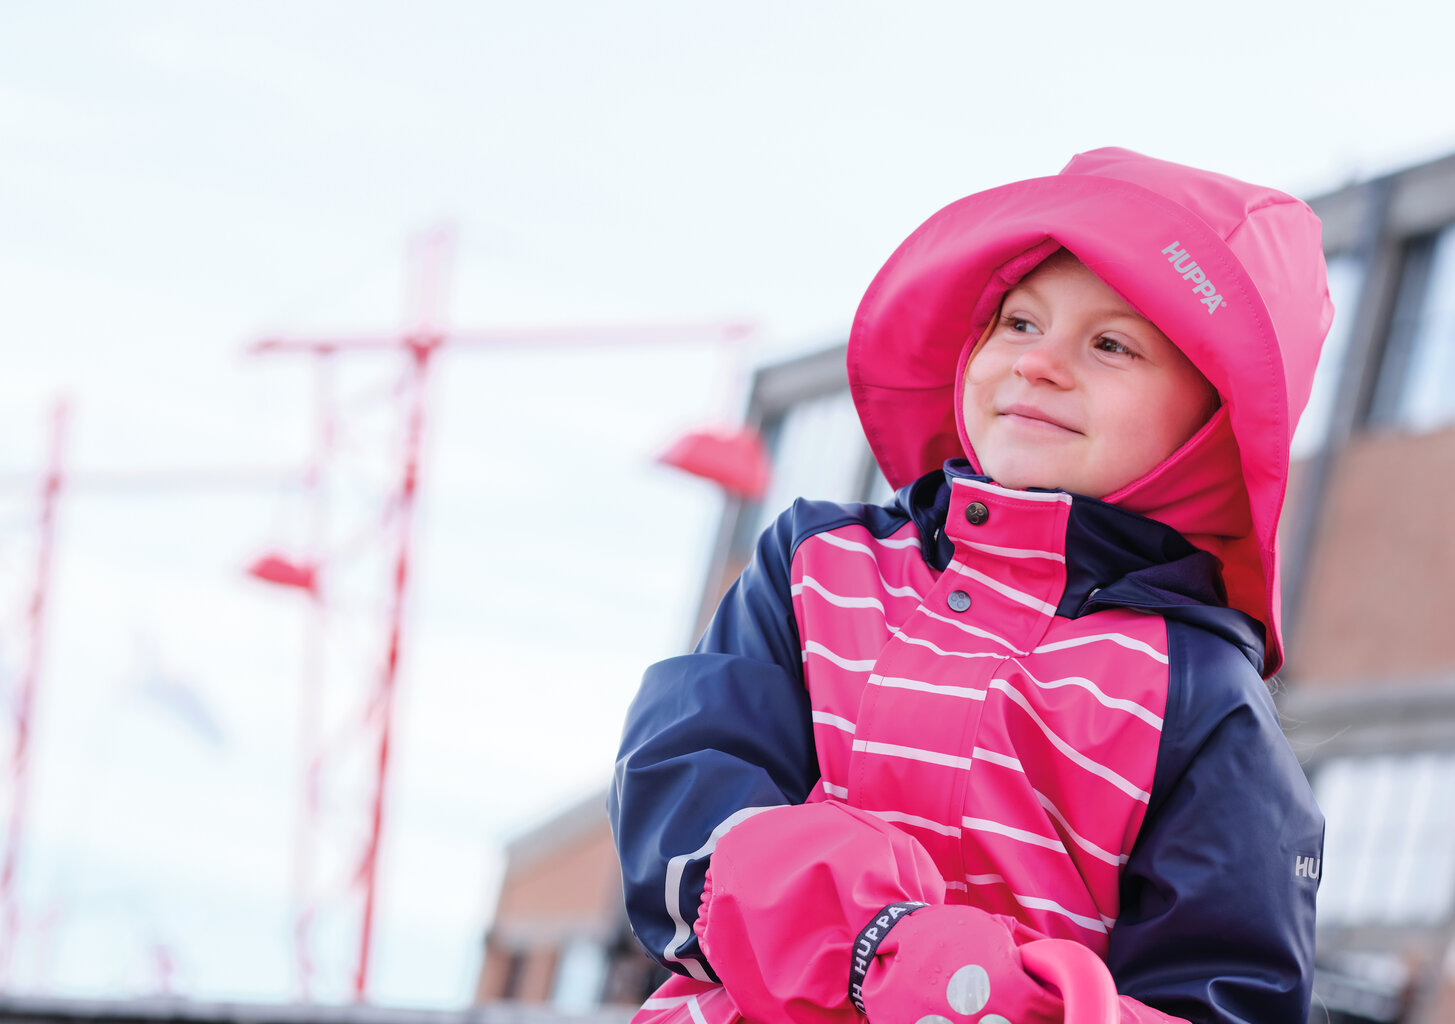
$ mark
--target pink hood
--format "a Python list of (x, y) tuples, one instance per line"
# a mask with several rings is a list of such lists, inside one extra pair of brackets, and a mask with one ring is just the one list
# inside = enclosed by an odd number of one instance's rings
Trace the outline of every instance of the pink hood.
[(1320, 348), (1332, 318), (1318, 220), (1306, 205), (1282, 192), (1108, 147), (1077, 156), (1056, 176), (1018, 182), (961, 199), (932, 216), (899, 247), (872, 282), (857, 312), (849, 341), (848, 374), (865, 434), (886, 477), (896, 487), (967, 453), (959, 435), (958, 374), (970, 345), (983, 332), (1006, 290), (1055, 249), (1064, 246), (1171, 338), (1217, 388), (1224, 406), (1203, 431), (1159, 468), (1106, 500), (1172, 525), (1223, 560), (1230, 605), (1263, 622), (1268, 635), (1265, 676), (1282, 665), (1277, 528), (1286, 488), (1291, 437), (1309, 394)]

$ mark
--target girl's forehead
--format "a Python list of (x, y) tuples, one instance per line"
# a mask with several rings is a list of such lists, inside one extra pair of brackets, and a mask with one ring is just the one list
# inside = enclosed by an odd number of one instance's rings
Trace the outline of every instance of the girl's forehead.
[(1017, 297), (1023, 294), (1036, 298), (1072, 304), (1082, 312), (1131, 317), (1150, 326), (1155, 326), (1129, 302), (1072, 254), (1062, 249), (1028, 273), (1005, 294), (1009, 297)]

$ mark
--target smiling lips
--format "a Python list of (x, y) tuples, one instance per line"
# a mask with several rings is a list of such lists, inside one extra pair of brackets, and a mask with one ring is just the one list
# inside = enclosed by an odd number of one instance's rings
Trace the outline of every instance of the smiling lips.
[(1013, 422), (1024, 423), (1039, 428), (1050, 428), (1080, 434), (1080, 431), (1036, 407), (1022, 404), (1013, 404), (998, 409), (996, 414)]

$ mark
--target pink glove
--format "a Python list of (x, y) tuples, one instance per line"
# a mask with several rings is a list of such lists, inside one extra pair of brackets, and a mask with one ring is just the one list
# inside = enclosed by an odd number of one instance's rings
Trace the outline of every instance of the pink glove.
[[(1063, 1024), (1063, 1002), (1056, 989), (1042, 984), (1025, 969), (1018, 946), (1040, 936), (1013, 919), (966, 906), (934, 906), (921, 909), (899, 919), (887, 932), (879, 932), (877, 944), (862, 940), (855, 952), (870, 955), (862, 987), (862, 1006), (872, 1024), (960, 1024), (1007, 1024)], [(875, 932), (876, 924), (871, 922), (865, 933)]]
[(887, 904), (903, 900), (943, 903), (945, 886), (931, 857), (913, 837), (872, 815), (836, 802), (785, 806), (760, 813), (733, 827), (719, 842), (713, 855), (696, 929), (704, 953), (740, 1013), (750, 1021), (799, 1024), (863, 1024), (848, 995), (851, 949), (861, 928)]
[[(740, 1014), (749, 1021), (795, 1024), (863, 1024), (862, 1013), (876, 1024), (1061, 1024), (1066, 1011), (1078, 1014), (1073, 1024), (1107, 1024), (1118, 1020), (1118, 1000), (1109, 973), (1094, 952), (1065, 940), (1049, 940), (1011, 918), (969, 907), (944, 905), (945, 886), (931, 857), (910, 835), (874, 816), (837, 802), (778, 807), (742, 821), (721, 839), (713, 855), (696, 929), (705, 955)], [(1122, 1009), (1140, 1005), (1123, 997)]]

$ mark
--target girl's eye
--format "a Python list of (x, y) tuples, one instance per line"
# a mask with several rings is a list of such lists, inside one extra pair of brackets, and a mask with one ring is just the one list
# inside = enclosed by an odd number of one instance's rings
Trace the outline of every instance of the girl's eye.
[(1034, 330), (1034, 325), (1026, 318), (1013, 315), (1003, 315), (1001, 318), (1001, 323), (1013, 331), (1020, 333), (1028, 333)]
[(1117, 355), (1125, 355), (1136, 356), (1136, 352), (1125, 344), (1112, 337), (1103, 336), (1097, 339), (1096, 346), (1100, 350)]

